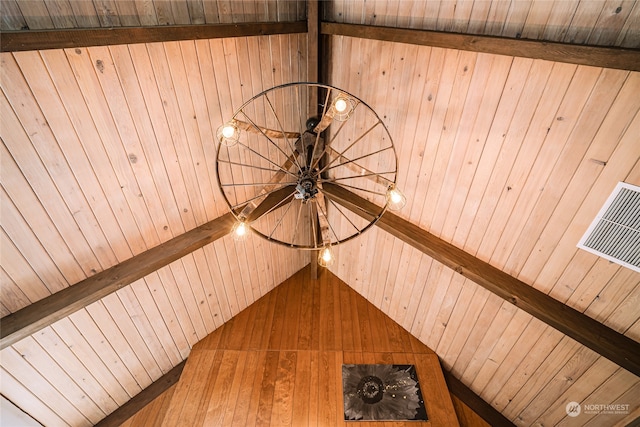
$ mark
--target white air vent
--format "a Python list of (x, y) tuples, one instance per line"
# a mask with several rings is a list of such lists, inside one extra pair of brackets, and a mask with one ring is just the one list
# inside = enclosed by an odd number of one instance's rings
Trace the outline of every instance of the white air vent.
[(578, 247), (593, 253), (599, 256), (634, 270), (640, 272), (640, 187), (619, 182), (614, 190), (578, 244)]

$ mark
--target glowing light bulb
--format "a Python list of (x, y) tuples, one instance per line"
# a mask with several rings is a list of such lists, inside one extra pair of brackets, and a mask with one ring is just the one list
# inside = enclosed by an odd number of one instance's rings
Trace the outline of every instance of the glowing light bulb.
[(321, 250), (318, 258), (318, 262), (320, 266), (327, 267), (331, 266), (334, 263), (335, 259), (333, 252), (329, 244), (322, 249)]
[(247, 235), (248, 235), (249, 231), (248, 225), (243, 221), (237, 221), (239, 222), (235, 223), (232, 229), (232, 233), (233, 239), (237, 241), (241, 241), (245, 240)]
[(348, 105), (346, 100), (342, 98), (338, 98), (335, 103), (334, 105), (337, 112), (341, 113), (345, 111), (346, 110)]
[(388, 208), (391, 210), (398, 210), (403, 208), (406, 204), (406, 198), (402, 192), (394, 186), (389, 188), (387, 194)]
[(231, 123), (226, 123), (218, 128), (217, 133), (217, 138), (219, 142), (223, 145), (230, 147), (234, 145), (238, 142), (239, 132), (236, 126)]
[(236, 128), (231, 125), (224, 125), (222, 129), (222, 133), (223, 137), (228, 138), (230, 138), (234, 136), (236, 130), (234, 129)]

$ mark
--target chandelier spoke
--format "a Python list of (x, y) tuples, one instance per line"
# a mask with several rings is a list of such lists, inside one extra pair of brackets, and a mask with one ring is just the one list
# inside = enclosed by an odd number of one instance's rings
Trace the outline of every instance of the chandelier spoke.
[[(295, 193), (295, 190), (289, 194), (276, 203), (276, 204), (263, 213), (261, 211), (259, 215), (253, 215), (255, 216), (251, 217), (251, 221), (255, 221), (264, 216), (265, 216), (273, 211), (279, 207), (285, 202), (289, 199), (293, 197)], [(256, 211), (260, 206), (259, 204), (256, 209), (254, 209), (252, 213)], [(261, 204), (265, 202), (263, 200), (263, 202)]]
[[(328, 220), (326, 213), (326, 205), (321, 185), (319, 185), (318, 188), (319, 192), (316, 196), (315, 201), (317, 206), (318, 212), (318, 224), (320, 228), (320, 235), (322, 238), (322, 242), (323, 246), (329, 245), (331, 242), (331, 238), (329, 234), (329, 230), (333, 231), (330, 223)], [(334, 233), (337, 240), (340, 238)]]
[[(273, 141), (263, 130), (262, 128), (256, 125), (255, 124), (251, 118), (243, 111), (245, 110), (241, 110), (242, 114), (247, 118), (255, 128), (259, 129), (261, 134), (275, 147), (286, 157), (284, 158), (289, 158), (289, 154), (285, 153), (280, 146)], [(252, 150), (255, 153), (266, 159), (265, 157), (256, 152)], [(301, 170), (299, 166), (296, 161), (296, 167), (297, 165), (299, 170)], [(285, 134), (285, 138), (286, 140), (286, 136)]]
[(254, 169), (263, 170), (272, 172), (277, 173), (282, 172), (282, 168), (275, 169), (246, 164), (238, 162), (235, 162), (227, 160), (223, 160), (219, 159), (218, 161), (219, 163), (223, 163)]
[[(343, 162), (342, 164), (358, 174), (358, 176), (366, 177), (369, 176), (376, 176), (381, 179), (389, 183), (395, 182), (395, 175), (398, 170), (394, 170), (382, 172), (375, 172), (358, 163), (354, 160), (350, 160), (344, 156), (340, 156), (349, 162)], [(338, 155), (338, 152), (331, 147), (329, 145), (327, 148), (328, 152)], [(388, 179), (382, 175), (393, 175), (394, 179)]]
[(318, 164), (322, 158), (322, 157), (326, 152), (327, 154), (329, 149), (330, 150), (336, 151), (331, 148), (331, 146), (332, 142), (337, 138), (340, 133), (340, 131), (344, 128), (347, 123), (346, 121), (343, 121), (338, 128), (331, 137), (331, 139), (326, 143), (324, 148), (323, 150), (317, 158), (313, 166), (315, 168)]
[(230, 206), (232, 207), (230, 208), (234, 210), (236, 209), (247, 206), (251, 202), (256, 200), (260, 198), (263, 198), (269, 195), (277, 192), (282, 190), (282, 189), (293, 185), (289, 183), (286, 184), (282, 185), (279, 186), (279, 187), (267, 192), (263, 194), (260, 194), (256, 196), (246, 200), (238, 204)]
[[(324, 223), (327, 228), (323, 234), (323, 245), (330, 244), (331, 239), (327, 234), (330, 229), (336, 239), (339, 240), (339, 238), (332, 225), (328, 218), (326, 210), (326, 206), (323, 207), (324, 203), (324, 197), (322, 194), (322, 197), (318, 197), (318, 201), (317, 205), (318, 209), (318, 219), (321, 224)], [(320, 215), (322, 215), (322, 221), (320, 216)]]
[[(321, 132), (317, 131), (317, 128), (313, 130), (316, 134), (315, 142), (314, 143), (312, 155), (312, 159), (314, 158), (320, 138)], [(322, 117), (324, 117), (326, 113), (329, 100), (331, 92), (331, 89), (329, 89), (326, 96), (325, 101), (323, 106)], [(310, 165), (310, 167), (315, 168), (315, 167), (324, 153), (324, 148), (323, 151), (318, 157), (317, 160)]]
[(368, 178), (375, 182), (379, 182), (374, 178), (380, 178), (386, 181), (393, 182), (381, 175), (388, 174), (394, 174), (396, 171), (391, 171), (389, 172), (384, 172), (374, 173), (374, 172), (342, 177), (336, 178), (320, 179), (319, 183), (320, 182), (327, 182), (336, 183), (334, 182), (350, 179), (364, 178)]
[(356, 158), (352, 160), (349, 159), (343, 155), (339, 156), (340, 157), (347, 159), (347, 161), (324, 169), (324, 170), (328, 170), (336, 168), (341, 166), (345, 166), (348, 164), (350, 164), (362, 159), (378, 154), (387, 150), (393, 149), (393, 147), (389, 146), (373, 152), (364, 155)]
[(282, 221), (286, 215), (293, 204), (293, 200), (295, 200), (296, 199), (292, 199), (292, 200), (287, 206), (285, 209), (284, 214), (283, 212), (273, 229), (269, 235), (269, 238), (272, 238), (273, 233), (277, 230), (278, 226), (282, 223)]
[(347, 151), (360, 141), (367, 135), (372, 131), (379, 125), (383, 122), (378, 120), (378, 121), (360, 136), (355, 140), (335, 158), (331, 161), (323, 168), (321, 169), (319, 173), (321, 173), (328, 169), (335, 160), (341, 157), (344, 157), (344, 153)]
[(288, 170), (283, 168), (279, 165), (256, 151), (252, 149), (248, 146), (242, 143), (238, 143), (238, 145), (246, 149), (260, 157), (268, 162), (273, 165), (277, 167), (279, 171), (283, 172), (297, 178), (297, 175)]
[(317, 226), (318, 228), (317, 214), (314, 210), (318, 211), (315, 208), (315, 204), (311, 203), (308, 203), (309, 209), (309, 215), (311, 220), (312, 228), (312, 233), (314, 245), (312, 245), (316, 248), (319, 247), (317, 238), (318, 234), (318, 233)]
[(332, 90), (331, 88), (327, 88), (327, 95), (324, 102), (323, 107), (322, 115), (321, 115), (319, 123), (314, 127), (313, 132), (319, 135), (323, 131), (328, 127), (329, 127), (333, 119), (333, 117), (330, 113), (331, 110), (327, 108), (328, 106), (328, 101), (330, 97)]
[(360, 187), (355, 186), (342, 183), (341, 182), (340, 186), (366, 192), (372, 194), (381, 196), (386, 197), (386, 192), (384, 193), (379, 192)]
[[(259, 192), (260, 194), (265, 195), (278, 184), (284, 179), (285, 174), (279, 171), (272, 176), (270, 180)], [(243, 209), (242, 214), (244, 217), (248, 217), (253, 209), (256, 207), (255, 202), (252, 202)], [(287, 160), (281, 168), (287, 170), (293, 165), (293, 159), (297, 156), (294, 152)]]
[(358, 234), (362, 232), (362, 230), (354, 224), (348, 216), (344, 213), (343, 208), (328, 196), (326, 196), (326, 198), (336, 209), (351, 225), (357, 232)]
[[(270, 183), (259, 182), (255, 183), (245, 183), (225, 184), (221, 184), (222, 187), (243, 187), (262, 186), (273, 185), (273, 183)], [(288, 181), (281, 184), (288, 185), (297, 184), (295, 183), (297, 182), (290, 182)], [(261, 196), (256, 196), (259, 197)]]
[(293, 235), (291, 239), (291, 242), (295, 244), (297, 240), (298, 235), (300, 227), (300, 221), (302, 217), (304, 204), (300, 202), (299, 207), (299, 208), (297, 212), (295, 224), (293, 231)]
[[(338, 205), (343, 206), (342, 198), (339, 193), (336, 195), (333, 194), (333, 188), (325, 186), (324, 191), (324, 195), (330, 200), (334, 202)], [(383, 212), (381, 211), (373, 211), (366, 209), (361, 206), (356, 207), (365, 214), (369, 216), (374, 219), (381, 216)], [(361, 232), (370, 226), (369, 224), (361, 229)], [(371, 204), (372, 207), (377, 207), (377, 205)], [(335, 186), (335, 183), (330, 185)], [(340, 186), (336, 186), (337, 188), (342, 187)]]
[[(280, 129), (284, 136), (284, 138), (292, 153), (296, 153), (295, 147), (291, 145), (290, 141), (287, 137), (282, 124), (267, 94), (264, 95), (264, 96), (270, 109), (272, 112)], [(293, 159), (299, 171), (302, 170), (302, 166), (298, 163), (296, 155)]]
[(236, 128), (257, 134), (260, 133), (264, 133), (267, 137), (278, 139), (287, 137), (290, 138), (296, 138), (300, 137), (300, 132), (284, 132), (249, 123), (239, 120), (236, 118), (231, 120), (228, 125), (238, 127)]

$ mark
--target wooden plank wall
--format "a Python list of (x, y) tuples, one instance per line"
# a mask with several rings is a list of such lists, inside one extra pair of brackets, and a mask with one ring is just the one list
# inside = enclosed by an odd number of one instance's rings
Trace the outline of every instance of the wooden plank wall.
[(397, 1), (375, 0), (334, 0), (327, 5), (323, 19), (335, 22), (421, 29), (459, 33), (488, 35), (579, 44), (636, 48), (640, 47), (640, 35), (637, 30), (637, 23), (640, 16), (640, 2), (633, 0), (623, 2), (550, 0), (536, 1), (471, 0), (462, 2), (451, 0), (409, 0)]
[[(299, 66), (298, 48), (307, 43), (304, 34), (178, 42), (2, 54), (2, 92), (0, 96), (3, 184), (2, 199), (3, 229), (1, 236), (4, 262), (2, 316), (16, 310), (227, 212), (213, 172), (216, 145), (212, 143), (214, 131), (244, 100), (272, 85), (305, 79), (306, 70)], [(261, 76), (261, 69), (273, 70), (266, 79)]]
[[(120, 425), (123, 427), (149, 427), (158, 425), (164, 418), (171, 403), (172, 396), (174, 395), (177, 385), (173, 385), (150, 403), (133, 416)], [(478, 415), (463, 402), (451, 393), (451, 399), (458, 420), (461, 427), (489, 427), (489, 424)]]
[(83, 28), (153, 26), (253, 22), (279, 22), (306, 19), (306, 0), (289, 0), (282, 2), (274, 0), (239, 1), (217, 0), (151, 0), (145, 1), (123, 0), (114, 1), (92, 0), (73, 1), (59, 0), (1, 0), (2, 11), (0, 23), (0, 30), (21, 30)]
[[(457, 426), (454, 409), (436, 355), (389, 318), (325, 269), (318, 280), (310, 280), (310, 267), (306, 267), (194, 346), (175, 391), (163, 422), (164, 426), (233, 425), (343, 425), (341, 367), (342, 363), (364, 363), (415, 364), (421, 385), (431, 426)], [(375, 425), (400, 426), (404, 423), (376, 423)]]
[[(2, 227), (0, 233), (2, 252), (0, 314), (4, 316), (228, 212), (219, 192), (214, 173), (215, 145), (212, 141), (216, 127), (251, 95), (276, 84), (305, 79), (306, 69), (299, 66), (306, 53), (306, 34), (130, 45), (1, 54), (0, 137)], [(191, 346), (308, 263), (308, 254), (254, 239), (238, 245), (228, 236), (196, 251), (2, 351), (1, 393), (43, 423), (84, 426), (95, 424), (188, 356)]]
[[(640, 291), (640, 274), (576, 248), (576, 244), (618, 181), (640, 185), (640, 97), (640, 73), (343, 37), (332, 37), (332, 57), (350, 59), (334, 62), (330, 82), (360, 97), (380, 114), (391, 132), (399, 157), (399, 186), (407, 196), (407, 205), (398, 215), (637, 341), (640, 336), (637, 302)], [(446, 368), (505, 416), (520, 425), (554, 425), (566, 418), (565, 405), (572, 400), (630, 404), (631, 412), (640, 406), (640, 379), (523, 312), (376, 227), (362, 237), (338, 247), (332, 272), (439, 354)], [(626, 415), (584, 414), (575, 424), (612, 424), (625, 419)]]

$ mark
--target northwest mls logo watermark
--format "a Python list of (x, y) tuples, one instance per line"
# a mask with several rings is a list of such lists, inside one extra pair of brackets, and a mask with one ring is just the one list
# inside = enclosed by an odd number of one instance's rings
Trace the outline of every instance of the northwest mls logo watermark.
[(566, 414), (570, 417), (577, 417), (580, 413), (589, 414), (606, 414), (610, 415), (614, 414), (629, 414), (629, 404), (581, 404), (572, 400), (565, 406)]
[(567, 404), (565, 409), (568, 416), (573, 417), (577, 417), (581, 412), (581, 406), (579, 403), (575, 402), (572, 401)]

